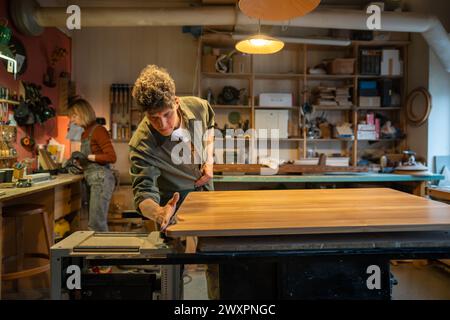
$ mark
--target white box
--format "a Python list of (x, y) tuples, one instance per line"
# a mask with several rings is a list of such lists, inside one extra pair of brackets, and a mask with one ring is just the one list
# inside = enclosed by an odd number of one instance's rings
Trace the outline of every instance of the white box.
[(262, 129), (267, 129), (268, 138), (270, 139), (271, 129), (279, 129), (279, 138), (288, 138), (288, 128), (289, 110), (255, 110), (255, 130)]
[(377, 135), (376, 131), (358, 131), (357, 139), (360, 140), (377, 140)]
[(358, 131), (376, 131), (376, 126), (371, 124), (359, 124), (358, 127)]
[(378, 97), (370, 97), (360, 96), (359, 99), (359, 106), (362, 107), (381, 107), (381, 97), (377, 96)]
[[(326, 160), (326, 165), (328, 166), (341, 167), (346, 167), (350, 166), (350, 158), (346, 157), (335, 157), (331, 158), (327, 157)], [(295, 166), (296, 165), (318, 165), (319, 158), (310, 158), (306, 159), (302, 159), (294, 161)]]
[(402, 63), (400, 60), (399, 50), (382, 50), (381, 72), (381, 75), (397, 76), (402, 75)]
[(259, 106), (266, 107), (291, 107), (293, 104), (293, 98), (292, 94), (286, 93), (261, 93), (259, 96)]

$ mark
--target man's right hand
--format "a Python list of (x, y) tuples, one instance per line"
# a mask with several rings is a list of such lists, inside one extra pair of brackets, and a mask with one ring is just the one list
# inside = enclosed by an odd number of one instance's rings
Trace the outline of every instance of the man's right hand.
[(164, 207), (161, 207), (161, 209), (157, 222), (161, 224), (161, 231), (164, 232), (169, 225), (175, 223), (176, 223), (176, 218), (175, 221), (171, 221), (173, 216), (174, 216), (176, 209), (177, 202), (179, 201), (180, 196), (178, 192), (177, 191)]

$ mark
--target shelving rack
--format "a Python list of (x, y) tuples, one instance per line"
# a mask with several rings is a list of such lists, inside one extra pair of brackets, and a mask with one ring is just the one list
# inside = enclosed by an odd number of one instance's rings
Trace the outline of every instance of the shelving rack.
[[(409, 41), (352, 41), (350, 46), (346, 47), (328, 45), (324, 46), (301, 44), (286, 44), (285, 48), (277, 54), (266, 56), (250, 56), (250, 73), (232, 73), (202, 72), (202, 60), (203, 48), (207, 46), (227, 51), (233, 50), (235, 42), (230, 36), (213, 34), (206, 34), (199, 39), (198, 56), (197, 93), (199, 97), (205, 98), (207, 89), (211, 87), (217, 97), (221, 88), (227, 85), (244, 84), (248, 92), (248, 105), (212, 105), (213, 109), (218, 113), (237, 110), (244, 112), (250, 121), (250, 128), (254, 128), (255, 120), (255, 110), (261, 109), (286, 110), (290, 111), (289, 138), (279, 141), (293, 143), (298, 153), (298, 158), (307, 158), (308, 145), (324, 142), (333, 143), (341, 143), (341, 153), (349, 156), (353, 166), (357, 166), (360, 151), (366, 149), (360, 144), (366, 140), (357, 140), (357, 130), (360, 117), (367, 112), (374, 112), (389, 113), (389, 117), (396, 117), (396, 121), (402, 131), (406, 134), (406, 124), (403, 105), (405, 101), (407, 84), (407, 62)], [(315, 111), (334, 112), (341, 112), (341, 118), (351, 123), (354, 131), (354, 139), (306, 139), (306, 129), (301, 130), (302, 118), (300, 107), (307, 99), (307, 92), (316, 86), (323, 83), (327, 83), (347, 85), (351, 88), (352, 106), (315, 106)], [(392, 79), (400, 82), (401, 107), (381, 107), (375, 108), (359, 107), (357, 102), (358, 92), (358, 81), (364, 79), (382, 79), (385, 78)], [(403, 65), (403, 76), (368, 76), (359, 74), (359, 52), (360, 48), (392, 48), (399, 49)], [(313, 67), (326, 58), (342, 58), (349, 57), (355, 59), (355, 73), (351, 75), (318, 75), (308, 74), (308, 68)], [(293, 106), (281, 108), (266, 108), (257, 104), (257, 98), (260, 92), (281, 92), (289, 92), (293, 94)], [(377, 143), (392, 143), (394, 151), (398, 152), (406, 147), (406, 139), (377, 139), (370, 142)]]

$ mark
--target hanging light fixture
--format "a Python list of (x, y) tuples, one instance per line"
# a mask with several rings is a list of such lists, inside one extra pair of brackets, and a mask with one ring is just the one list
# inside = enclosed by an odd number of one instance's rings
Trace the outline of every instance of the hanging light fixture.
[(320, 0), (245, 0), (239, 0), (239, 9), (246, 15), (250, 17), (259, 19), (280, 21), (281, 20), (288, 20), (306, 15), (315, 9), (320, 4)]
[(260, 29), (260, 20), (258, 26), (258, 33), (254, 35), (248, 37), (236, 43), (235, 47), (238, 51), (249, 54), (273, 54), (280, 51), (284, 46), (283, 42), (275, 38), (265, 35), (261, 34)]
[(235, 47), (238, 51), (249, 54), (273, 54), (280, 51), (284, 47), (284, 43), (278, 39), (260, 34), (255, 35), (251, 36), (238, 42)]

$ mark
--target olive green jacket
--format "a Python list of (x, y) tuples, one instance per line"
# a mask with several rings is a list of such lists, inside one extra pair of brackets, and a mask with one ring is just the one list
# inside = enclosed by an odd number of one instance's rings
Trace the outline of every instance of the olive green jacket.
[[(194, 182), (202, 176), (201, 170), (201, 158), (197, 157), (197, 164), (192, 162), (176, 164), (172, 160), (171, 151), (175, 147), (179, 150), (182, 143), (189, 145), (190, 155), (190, 160), (195, 159), (192, 154), (194, 139), (194, 133), (199, 134), (201, 138), (206, 131), (214, 126), (214, 112), (207, 101), (196, 97), (180, 97), (180, 109), (184, 128), (188, 129), (191, 141), (171, 141), (171, 137), (163, 137), (152, 127), (147, 117), (142, 120), (129, 143), (129, 156), (131, 164), (130, 172), (134, 197), (135, 206), (139, 211), (139, 204), (146, 199), (150, 198), (160, 205), (164, 205), (172, 196), (174, 192), (181, 192), (181, 203), (187, 193), (195, 190)], [(211, 179), (208, 184), (204, 186), (204, 190), (213, 190), (213, 183)], [(198, 143), (205, 149), (205, 142), (201, 139), (194, 140)]]

